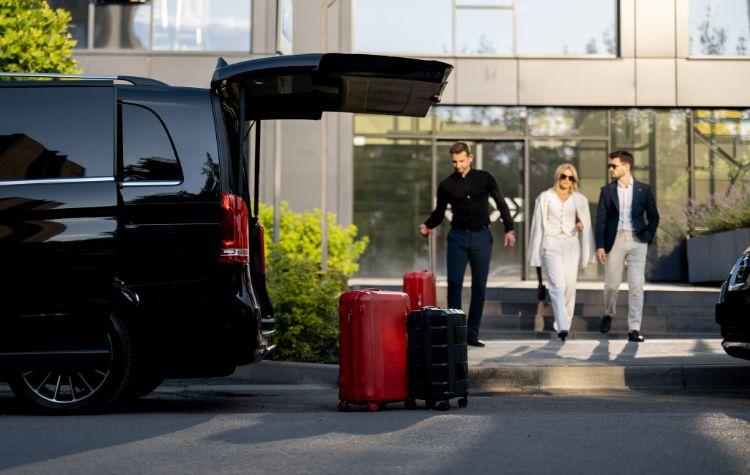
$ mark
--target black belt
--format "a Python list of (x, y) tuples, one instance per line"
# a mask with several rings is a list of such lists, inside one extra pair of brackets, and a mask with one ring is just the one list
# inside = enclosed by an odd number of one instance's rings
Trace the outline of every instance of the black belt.
[(489, 225), (473, 226), (468, 226), (464, 227), (453, 225), (452, 224), (452, 229), (456, 229), (462, 231), (474, 232), (481, 231), (490, 227)]

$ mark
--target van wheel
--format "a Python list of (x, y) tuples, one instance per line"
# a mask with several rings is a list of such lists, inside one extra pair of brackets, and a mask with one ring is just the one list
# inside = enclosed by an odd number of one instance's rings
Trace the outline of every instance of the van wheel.
[(83, 363), (62, 368), (54, 365), (22, 369), (11, 376), (9, 383), (16, 396), (33, 409), (56, 414), (64, 414), (82, 412), (100, 409), (118, 402), (127, 392), (131, 377), (133, 362), (133, 354), (131, 342), (127, 329), (118, 316), (114, 315), (110, 316), (102, 342), (109, 352), (108, 358), (104, 361), (95, 363)]

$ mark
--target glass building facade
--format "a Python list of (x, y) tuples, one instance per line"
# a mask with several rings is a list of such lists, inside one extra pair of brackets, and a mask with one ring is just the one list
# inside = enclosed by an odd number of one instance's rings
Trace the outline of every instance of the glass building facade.
[[(369, 236), (370, 244), (361, 261), (360, 277), (398, 277), (409, 270), (427, 267), (427, 241), (418, 238), (417, 227), (429, 214), (434, 204), (437, 183), (452, 172), (448, 149), (455, 139), (472, 144), (475, 156), (474, 167), (491, 171), (500, 184), (514, 218), (519, 244), (512, 251), (496, 244), (489, 279), (511, 280), (532, 277), (525, 263), (526, 239), (535, 197), (552, 185), (554, 169), (563, 162), (573, 163), (579, 170), (581, 192), (589, 198), (593, 218), (598, 202), (600, 188), (608, 182), (607, 153), (617, 149), (629, 150), (635, 156), (635, 179), (651, 184), (662, 217), (655, 243), (649, 250), (648, 279), (652, 281), (685, 281), (687, 272), (685, 242), (690, 230), (684, 210), (692, 199), (705, 199), (731, 185), (750, 181), (750, 110), (631, 108), (591, 108), (440, 106), (433, 109), (429, 117), (421, 119), (358, 115), (354, 119), (354, 222), (361, 235)], [(445, 235), (450, 226), (445, 222), (436, 232), (436, 270), (439, 278), (445, 276)], [(603, 278), (603, 266), (591, 265), (582, 279), (599, 279)], [(504, 233), (498, 211), (491, 215), (493, 231), (497, 237)]]
[(154, 0), (130, 3), (107, 0), (47, 0), (51, 8), (63, 8), (71, 13), (70, 33), (77, 42), (76, 50), (111, 50), (188, 52), (192, 51), (249, 52), (251, 44), (251, 12), (252, 2), (248, 0)]

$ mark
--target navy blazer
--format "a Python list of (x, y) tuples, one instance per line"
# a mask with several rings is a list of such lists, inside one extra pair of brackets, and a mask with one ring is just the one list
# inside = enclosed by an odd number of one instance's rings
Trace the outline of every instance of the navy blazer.
[[(603, 248), (608, 254), (613, 247), (617, 232), (619, 219), (619, 200), (617, 190), (617, 180), (615, 180), (601, 188), (596, 218), (595, 239), (597, 249)], [(633, 185), (632, 222), (636, 239), (642, 242), (651, 243), (654, 238), (660, 219), (654, 196), (648, 184), (633, 180)], [(648, 220), (647, 224), (644, 219), (644, 213)]]

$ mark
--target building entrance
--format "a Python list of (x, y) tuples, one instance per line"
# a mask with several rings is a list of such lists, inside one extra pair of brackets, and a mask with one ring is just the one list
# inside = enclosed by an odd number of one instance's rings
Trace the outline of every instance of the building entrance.
[[(518, 280), (522, 278), (524, 269), (525, 218), (526, 220), (525, 205), (524, 140), (493, 141), (467, 140), (475, 156), (472, 168), (490, 171), (496, 179), (504, 195), (514, 221), (517, 243), (513, 249), (507, 249), (503, 246), (504, 228), (497, 203), (491, 200), (491, 228), (495, 240), (489, 278), (491, 280)], [(436, 202), (437, 183), (454, 172), (451, 162), (449, 150), (454, 141), (439, 140), (436, 145), (434, 158), (435, 182), (433, 193), (433, 203)], [(446, 276), (446, 237), (450, 227), (447, 221), (436, 232), (436, 270), (439, 278)], [(446, 213), (446, 220), (450, 221), (452, 215), (450, 209)], [(467, 267), (467, 278), (471, 274)]]

